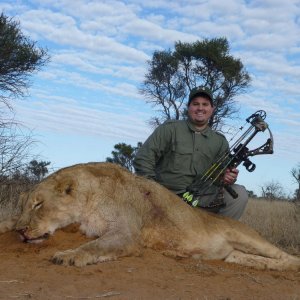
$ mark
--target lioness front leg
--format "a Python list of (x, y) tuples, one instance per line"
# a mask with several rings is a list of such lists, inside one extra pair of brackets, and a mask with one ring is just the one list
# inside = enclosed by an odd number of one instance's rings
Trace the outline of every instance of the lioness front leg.
[(100, 255), (100, 256), (95, 253), (95, 250), (91, 250), (94, 248), (97, 249), (97, 245), (94, 245), (98, 242), (97, 241), (93, 241), (75, 249), (71, 249), (63, 251), (56, 252), (52, 258), (52, 262), (56, 264), (65, 265), (73, 265), (79, 267), (81, 267), (90, 264), (94, 264), (98, 262), (101, 262), (115, 259), (116, 258), (111, 255)]
[(113, 236), (102, 237), (84, 244), (76, 249), (72, 249), (55, 253), (55, 254), (52, 258), (52, 262), (56, 264), (67, 265), (73, 265), (79, 267), (100, 262), (109, 261), (117, 259), (120, 257), (130, 255), (140, 255), (140, 247), (136, 244), (130, 239), (120, 235), (111, 235)]

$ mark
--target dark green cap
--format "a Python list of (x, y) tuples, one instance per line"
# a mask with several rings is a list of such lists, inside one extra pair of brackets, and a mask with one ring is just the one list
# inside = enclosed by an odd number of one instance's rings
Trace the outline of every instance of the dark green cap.
[(203, 96), (204, 98), (208, 98), (212, 106), (213, 106), (213, 99), (211, 91), (207, 88), (202, 86), (200, 86), (192, 89), (189, 96), (188, 105), (189, 106), (191, 102), (194, 98)]

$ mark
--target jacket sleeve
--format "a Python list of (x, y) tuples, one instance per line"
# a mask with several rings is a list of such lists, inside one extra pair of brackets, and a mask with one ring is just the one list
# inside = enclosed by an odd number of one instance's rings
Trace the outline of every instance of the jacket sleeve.
[(163, 155), (171, 147), (172, 135), (172, 131), (170, 127), (167, 123), (164, 123), (155, 129), (155, 130), (144, 143), (137, 153), (133, 163), (135, 170), (136, 174), (143, 176), (147, 178), (155, 180), (156, 176), (156, 172), (155, 171), (157, 163)]

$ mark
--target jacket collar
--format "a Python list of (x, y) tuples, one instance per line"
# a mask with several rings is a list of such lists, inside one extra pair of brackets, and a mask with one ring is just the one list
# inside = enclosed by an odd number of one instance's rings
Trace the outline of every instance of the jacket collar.
[(188, 121), (186, 121), (189, 128), (191, 130), (194, 132), (200, 133), (204, 136), (206, 137), (210, 137), (212, 133), (212, 129), (208, 126), (204, 129), (200, 131), (196, 129), (193, 123), (188, 119), (186, 120)]

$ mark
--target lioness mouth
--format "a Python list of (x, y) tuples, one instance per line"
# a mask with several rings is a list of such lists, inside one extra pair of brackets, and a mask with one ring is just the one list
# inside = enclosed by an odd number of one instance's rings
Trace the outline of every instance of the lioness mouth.
[(25, 243), (39, 243), (44, 241), (44, 240), (48, 239), (50, 235), (49, 233), (45, 233), (45, 234), (39, 237), (35, 238), (27, 238), (25, 235), (21, 234), (20, 233), (21, 240)]

